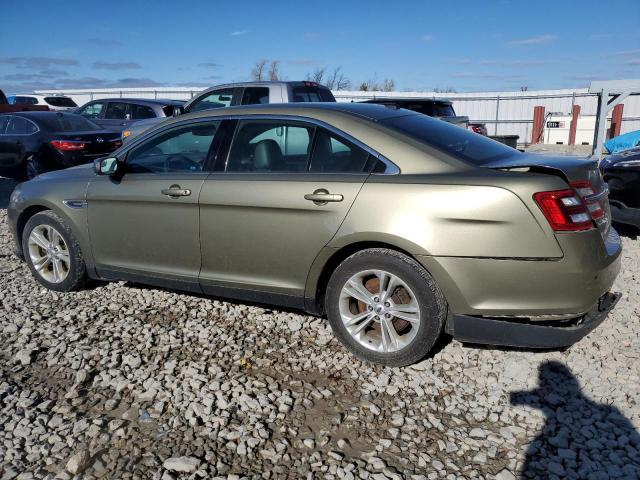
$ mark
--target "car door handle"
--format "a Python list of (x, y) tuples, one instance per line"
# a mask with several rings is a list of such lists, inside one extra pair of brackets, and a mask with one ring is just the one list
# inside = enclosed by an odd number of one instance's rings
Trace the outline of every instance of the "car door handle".
[(343, 201), (343, 195), (339, 194), (330, 194), (326, 189), (320, 189), (315, 191), (311, 194), (304, 195), (304, 199), (311, 201), (318, 205), (323, 205), (329, 202), (339, 202)]
[(175, 198), (182, 196), (190, 196), (191, 194), (191, 190), (189, 189), (181, 189), (179, 185), (172, 185), (172, 186), (166, 189), (161, 190), (161, 193), (170, 197)]

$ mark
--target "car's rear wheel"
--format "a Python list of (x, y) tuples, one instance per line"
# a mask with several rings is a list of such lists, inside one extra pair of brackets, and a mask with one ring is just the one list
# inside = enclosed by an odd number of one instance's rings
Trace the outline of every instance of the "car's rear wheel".
[(347, 258), (339, 265), (330, 278), (325, 299), (325, 307), (334, 333), (343, 344), (356, 355), (365, 360), (390, 366), (404, 366), (418, 361), (426, 356), (440, 336), (447, 314), (447, 305), (443, 295), (429, 273), (415, 260), (401, 253), (387, 249), (375, 248), (360, 251)]
[(68, 225), (57, 215), (51, 211), (43, 211), (30, 218), (26, 224), (23, 233), (22, 245), (25, 259), (35, 279), (49, 289), (63, 292), (76, 290), (82, 287), (86, 281), (86, 266), (78, 243)]
[(45, 171), (44, 165), (40, 158), (37, 155), (33, 154), (25, 158), (23, 162), (22, 170), (22, 178), (25, 180), (31, 180)]

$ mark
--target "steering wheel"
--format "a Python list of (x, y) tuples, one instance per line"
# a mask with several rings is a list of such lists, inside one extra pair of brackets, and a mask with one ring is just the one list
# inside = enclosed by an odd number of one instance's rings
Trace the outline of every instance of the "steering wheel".
[(177, 154), (168, 156), (165, 160), (165, 171), (200, 171), (202, 167), (201, 163), (191, 159), (185, 155), (181, 154)]

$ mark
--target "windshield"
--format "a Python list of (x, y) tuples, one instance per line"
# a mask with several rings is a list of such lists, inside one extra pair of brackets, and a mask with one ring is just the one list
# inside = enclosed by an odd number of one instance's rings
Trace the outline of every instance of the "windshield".
[(67, 97), (57, 97), (45, 97), (44, 100), (50, 105), (57, 107), (76, 107), (78, 106), (71, 98)]
[(56, 114), (54, 115), (48, 115), (40, 117), (39, 121), (45, 126), (47, 130), (55, 132), (69, 132), (92, 131), (101, 130), (100, 126), (82, 116), (74, 114)]
[(444, 121), (433, 119), (424, 115), (408, 115), (384, 119), (381, 123), (412, 138), (447, 154), (477, 166), (482, 166), (498, 159), (520, 153), (519, 151), (483, 136), (470, 132), (462, 127), (456, 126)]
[(336, 102), (335, 98), (329, 89), (312, 86), (295, 86), (292, 88), (293, 102)]

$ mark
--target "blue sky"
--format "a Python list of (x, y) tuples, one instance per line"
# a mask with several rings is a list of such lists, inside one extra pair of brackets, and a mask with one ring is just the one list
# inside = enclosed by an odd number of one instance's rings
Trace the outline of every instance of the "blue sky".
[(398, 90), (428, 90), (451, 87), (458, 91), (519, 90), (522, 85), (531, 89), (584, 87), (593, 79), (640, 78), (640, 4), (639, 0), (523, 1), (375, 1), (359, 2), (339, 1), (300, 2), (258, 1), (217, 2), (211, 1), (63, 1), (0, 0), (3, 27), (0, 31), (0, 85), (7, 93), (42, 88), (74, 88), (183, 85), (203, 86), (250, 79), (251, 68), (258, 59), (279, 60), (281, 73), (289, 80), (303, 79), (313, 69), (340, 67), (356, 88), (362, 81), (393, 79)]

